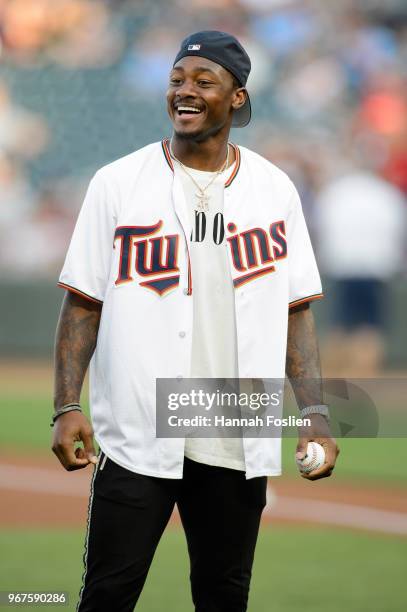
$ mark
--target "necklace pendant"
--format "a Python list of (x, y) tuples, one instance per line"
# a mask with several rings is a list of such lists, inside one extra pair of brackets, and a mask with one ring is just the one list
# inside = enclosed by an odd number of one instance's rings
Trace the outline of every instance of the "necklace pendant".
[(208, 196), (204, 193), (197, 193), (195, 194), (198, 200), (197, 209), (200, 211), (205, 212), (209, 211), (209, 196)]

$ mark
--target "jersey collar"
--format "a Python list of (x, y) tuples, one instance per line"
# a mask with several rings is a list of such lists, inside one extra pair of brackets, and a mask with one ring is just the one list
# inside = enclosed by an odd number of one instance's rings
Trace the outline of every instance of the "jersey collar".
[[(235, 153), (235, 160), (233, 169), (226, 182), (225, 183), (225, 188), (229, 187), (232, 183), (236, 177), (239, 171), (241, 162), (241, 156), (239, 147), (233, 143), (230, 143), (234, 149)], [(169, 146), (170, 140), (169, 138), (164, 138), (161, 143), (164, 156), (166, 161), (172, 172), (174, 172), (174, 167), (172, 158), (170, 152)]]

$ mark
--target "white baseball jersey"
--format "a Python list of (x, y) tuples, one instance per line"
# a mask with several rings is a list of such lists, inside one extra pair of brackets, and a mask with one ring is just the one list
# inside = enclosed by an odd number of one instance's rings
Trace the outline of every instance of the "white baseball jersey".
[[(156, 378), (189, 377), (191, 361), (194, 291), (189, 252), (191, 229), (190, 217), (180, 179), (175, 174), (166, 141), (149, 145), (102, 168), (92, 179), (78, 219), (60, 278), (59, 285), (103, 304), (97, 344), (90, 368), (90, 405), (95, 437), (102, 450), (115, 462), (132, 471), (157, 477), (182, 478), (185, 439), (156, 438), (155, 424), (156, 420), (155, 405)], [(239, 376), (243, 378), (284, 378), (289, 306), (321, 297), (320, 279), (297, 192), (287, 176), (267, 160), (243, 147), (236, 147), (236, 167), (225, 184), (223, 224), (231, 279), (234, 291)], [(243, 442), (247, 478), (281, 474), (281, 439), (245, 438)]]

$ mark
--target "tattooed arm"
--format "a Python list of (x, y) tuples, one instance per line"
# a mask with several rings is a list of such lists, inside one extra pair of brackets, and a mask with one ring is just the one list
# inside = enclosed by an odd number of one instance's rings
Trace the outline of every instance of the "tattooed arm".
[[(67, 291), (62, 306), (56, 334), (55, 355), (55, 381), (54, 404), (55, 410), (69, 403), (78, 403), (85, 375), (96, 344), (102, 305), (90, 301), (71, 292)], [(71, 411), (61, 416), (56, 420), (54, 428), (52, 449), (64, 467), (69, 471), (85, 467), (90, 463), (96, 463), (97, 459), (93, 444), (93, 430), (87, 418), (80, 411)], [(82, 441), (83, 448), (74, 449), (75, 443)]]
[[(307, 303), (291, 309), (289, 314), (287, 344), (286, 374), (289, 379), (296, 397), (297, 402), (300, 408), (323, 404), (323, 396), (318, 345), (316, 336), (313, 316), (309, 304)], [(307, 479), (314, 480), (330, 476), (334, 468), (339, 451), (335, 439), (331, 436), (328, 421), (324, 416), (317, 414), (307, 416), (311, 421), (311, 426), (300, 430), (299, 439), (297, 447), (297, 458), (301, 459), (305, 456), (308, 442), (315, 441), (322, 445), (325, 451), (325, 464), (320, 468), (302, 476)]]

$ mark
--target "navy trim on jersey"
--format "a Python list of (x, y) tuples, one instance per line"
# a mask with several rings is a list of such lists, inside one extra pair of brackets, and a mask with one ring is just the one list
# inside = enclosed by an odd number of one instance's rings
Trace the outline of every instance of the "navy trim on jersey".
[(289, 308), (299, 305), (303, 303), (312, 301), (318, 299), (320, 299), (324, 297), (324, 293), (317, 293), (319, 294), (315, 294), (302, 298), (298, 299), (289, 303)]
[[(233, 170), (230, 176), (225, 183), (225, 188), (229, 187), (232, 183), (236, 177), (239, 171), (241, 163), (241, 156), (239, 147), (233, 143), (230, 143), (233, 148), (235, 152), (236, 158)], [(172, 171), (174, 173), (174, 168), (171, 155), (169, 148), (170, 138), (164, 138), (161, 143), (164, 156), (167, 163)]]
[(161, 143), (164, 156), (172, 172), (174, 172), (174, 168), (171, 157), (168, 144), (170, 139), (166, 138), (161, 142)]
[(57, 282), (57, 286), (65, 289), (69, 291), (87, 299), (90, 301), (100, 304), (103, 304), (103, 301), (97, 299), (76, 288), (61, 282)]

